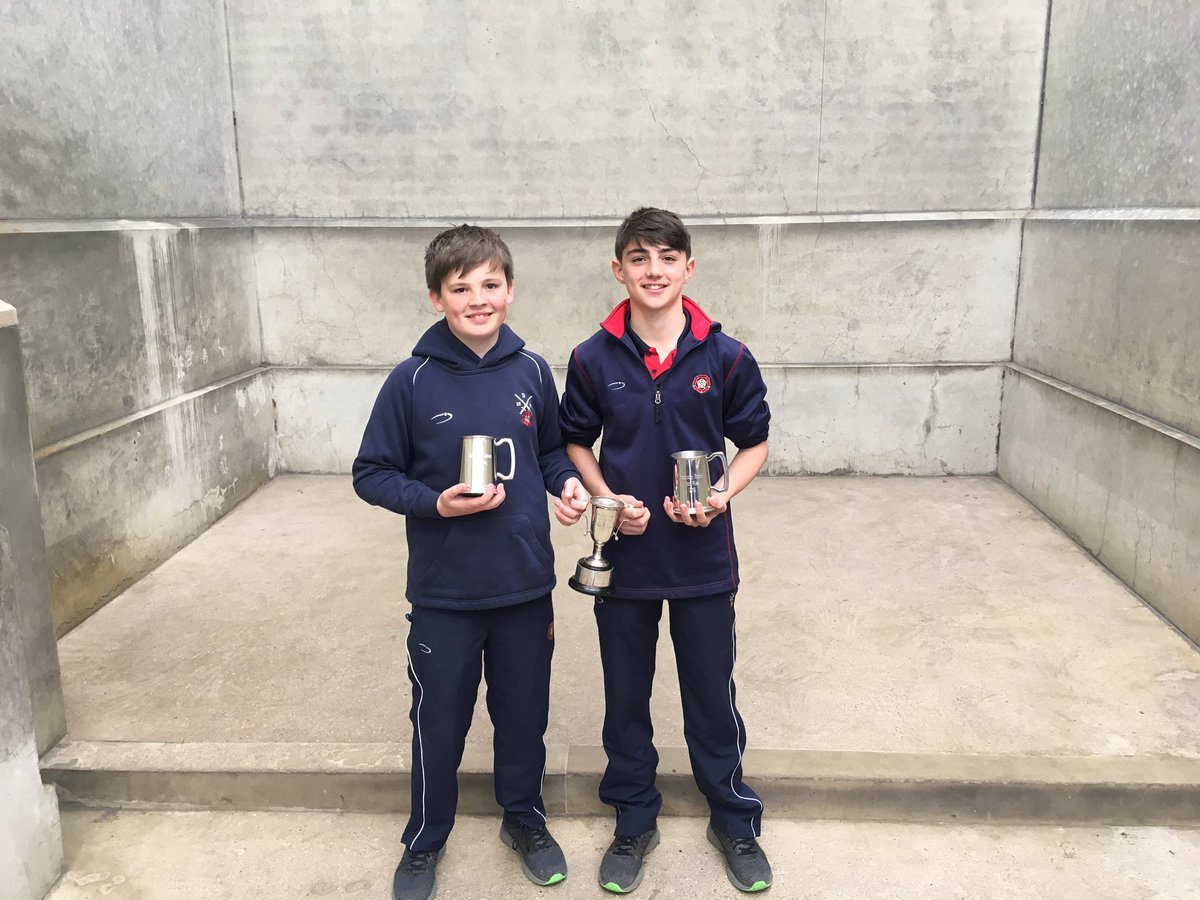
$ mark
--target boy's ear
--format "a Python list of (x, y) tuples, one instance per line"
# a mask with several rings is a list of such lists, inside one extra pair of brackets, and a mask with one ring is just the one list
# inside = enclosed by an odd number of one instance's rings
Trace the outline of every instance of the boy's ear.
[(623, 285), (626, 284), (620, 260), (614, 258), (611, 262), (611, 266), (613, 274), (617, 281)]
[(429, 298), (435, 310), (439, 313), (444, 313), (444, 308), (440, 299), (440, 292), (435, 290), (428, 290)]
[(684, 276), (684, 281), (685, 283), (690, 280), (694, 272), (696, 262), (694, 257), (688, 259), (685, 267)]

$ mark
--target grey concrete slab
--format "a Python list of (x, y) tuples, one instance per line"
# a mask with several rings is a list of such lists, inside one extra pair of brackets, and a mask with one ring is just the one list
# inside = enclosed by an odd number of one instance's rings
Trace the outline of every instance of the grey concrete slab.
[(224, 7), (220, 0), (181, 4), (161, 0), (96, 5), (48, 4), (17, 0), (0, 9), (0, 27), (7, 49), (0, 64), (0, 139), (7, 151), (0, 155), (0, 217), (206, 216), (240, 214), (240, 206)]
[(242, 0), (229, 6), (245, 205), (250, 214), (316, 216), (620, 216), (644, 202), (690, 213), (775, 213), (815, 208), (823, 9), (816, 4), (783, 5), (755, 0), (736, 8), (708, 2), (669, 13), (630, 2), (598, 9), (580, 3), (497, 9), (475, 2), (455, 6), (316, 3), (297, 16), (283, 0)]
[(1033, 221), (1026, 224), (1020, 298), (1016, 319), (1014, 361), (1195, 435), (1200, 435), (1200, 309), (1195, 288), (1200, 282), (1200, 222), (1135, 222), (1113, 223)]
[(772, 414), (768, 473), (778, 475), (835, 474), (989, 474), (995, 471), (1002, 374), (1001, 367), (862, 367), (836, 368), (767, 367), (764, 372)]
[(39, 448), (257, 366), (262, 359), (250, 234), (246, 230), (159, 228), (88, 234), (35, 234), (0, 236), (0, 291), (20, 312), (35, 447)]
[[(1200, 825), (1200, 759), (1187, 757), (1029, 756), (994, 754), (931, 754), (750, 748), (743, 761), (757, 794), (774, 817), (911, 822), (1169, 825)], [(291, 809), (389, 813), (409, 810), (413, 759), (408, 745), (327, 743), (101, 742), (65, 740), (41, 759), (42, 774), (66, 802), (93, 806), (144, 809)], [(543, 801), (549, 815), (612, 815), (597, 795), (606, 760), (602, 746), (550, 744), (543, 784)], [(663, 795), (663, 815), (705, 816), (709, 809), (694, 783), (687, 751), (680, 747), (661, 748), (656, 783)], [(458, 809), (461, 814), (490, 814), (496, 810), (490, 746), (471, 743), (460, 766)]]
[[(861, 898), (867, 900), (1084, 896), (1105, 900), (1182, 900), (1196, 895), (1200, 837), (1197, 831), (1148, 828), (1038, 828), (888, 825), (768, 820), (763, 842), (776, 875), (770, 896), (790, 898)], [(219, 897), (386, 896), (399, 854), (404, 817), (318, 813), (150, 813), (72, 810), (63, 815), (69, 868), (52, 895), (52, 899), (170, 897), (181, 899)], [(438, 870), (439, 899), (597, 897), (596, 869), (612, 834), (609, 822), (598, 818), (557, 818), (550, 823), (569, 860), (568, 880), (548, 890), (526, 882), (512, 854), (496, 839), (497, 817), (460, 817)], [(662, 819), (663, 844), (648, 857), (641, 893), (651, 897), (729, 898), (733, 894), (719, 857), (705, 839), (703, 819)]]
[(818, 210), (825, 211), (1021, 208), (1030, 204), (1048, 2), (957, 3), (842, 0), (828, 4), (822, 79), (822, 112)]
[[(1006, 382), (999, 474), (1193, 640), (1200, 641), (1200, 450), (1024, 375), (1012, 375)], [(1200, 716), (1200, 702), (1195, 697), (1180, 707), (1194, 717)], [(1157, 677), (1194, 679), (1194, 675), (1174, 675), (1164, 670)]]
[[(1109, 756), (1200, 756), (1200, 658), (1190, 645), (1012, 490), (993, 478), (760, 478), (734, 503), (741, 561), (738, 696), (752, 750), (873, 751), (896, 753)], [(403, 518), (360, 503), (345, 477), (284, 476), (275, 480), (59, 642), (71, 739), (79, 741), (405, 743), (409, 740), (403, 588), (405, 559)], [(548, 743), (596, 747), (600, 731), (599, 662), (589, 600), (563, 587), (556, 594), (556, 656)], [(663, 640), (652, 707), (660, 746), (683, 747), (672, 648)], [(560, 585), (590, 547), (581, 530), (553, 527)], [(481, 699), (469, 742), (487, 748), (492, 734)]]
[(63, 868), (57, 804), (53, 789), (42, 785), (37, 756), (64, 731), (62, 699), (44, 568), (44, 549), (37, 508), (37, 497), (16, 325), (12, 307), (0, 301), (0, 460), (0, 577), (0, 871), (3, 875), (3, 895), (14, 900), (40, 900)]
[(704, 307), (732, 334), (746, 342), (760, 363), (907, 363), (995, 361), (1008, 358), (1020, 252), (1020, 224), (1012, 221), (998, 221), (752, 226), (696, 229), (697, 271), (690, 286)]
[(6, 611), (4, 632), (15, 644), (26, 701), (29, 705), (37, 752), (45, 752), (65, 734), (66, 728), (55, 631), (51, 613), (50, 593), (46, 567), (45, 539), (42, 527), (16, 318), (13, 308), (0, 300), (0, 461), (0, 541), (4, 546), (6, 590), (11, 593), (11, 608)]
[(375, 399), (389, 370), (375, 369), (278, 369), (271, 370), (270, 379), (275, 415), (278, 468), (284, 472), (349, 474)]
[[(263, 373), (224, 382), (169, 404), (143, 417), (130, 417), (76, 442), (50, 447), (38, 461), (37, 470), (55, 622), (59, 634), (72, 627), (129, 584), (171, 555), (268, 480), (271, 471), (270, 450), (273, 434), (272, 403)], [(177, 623), (167, 629), (178, 639)]]
[[(1020, 248), (1020, 223), (1001, 221), (818, 225), (696, 226), (692, 229), (697, 268), (687, 292), (730, 333), (747, 343), (762, 363), (794, 363), (987, 361), (1008, 359)], [(422, 331), (438, 318), (429, 303), (423, 277), (423, 251), (434, 229), (258, 229), (254, 240), (266, 359), (280, 365), (391, 365), (406, 357)], [(508, 320), (530, 346), (554, 364), (565, 365), (573, 346), (590, 334), (624, 294), (610, 273), (615, 228), (527, 228), (500, 228), (514, 255), (516, 292)]]
[[(763, 367), (772, 411), (772, 452), (766, 470), (772, 474), (987, 474), (995, 471), (1002, 370), (997, 367), (945, 367)], [(349, 473), (372, 405), (388, 370), (323, 367), (314, 369), (274, 369), (271, 374), (276, 404), (280, 466), (286, 472)]]
[(1055, 0), (1050, 32), (1037, 195), (1038, 207), (1090, 207), (1193, 206), (1200, 202), (1200, 10), (1191, 0), (1125, 3), (1114, 0)]

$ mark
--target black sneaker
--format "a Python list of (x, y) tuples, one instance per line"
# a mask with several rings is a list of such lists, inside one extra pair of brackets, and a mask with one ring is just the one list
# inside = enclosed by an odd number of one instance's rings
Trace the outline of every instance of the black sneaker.
[(603, 856), (599, 869), (599, 883), (606, 890), (617, 893), (628, 893), (637, 888), (643, 878), (643, 859), (659, 844), (660, 836), (656, 828), (634, 836), (619, 836), (614, 839)]
[(710, 823), (707, 830), (708, 840), (724, 854), (727, 876), (732, 884), (740, 890), (746, 892), (755, 892), (764, 890), (770, 887), (772, 882), (772, 871), (766, 856), (755, 838), (731, 838), (717, 831)]
[(520, 823), (503, 820), (499, 834), (501, 841), (520, 854), (523, 873), (535, 884), (545, 886), (557, 884), (567, 877), (567, 865), (561, 848), (545, 827), (531, 828)]
[(426, 851), (414, 851), (406, 849), (394, 874), (392, 892), (393, 900), (433, 900), (437, 893), (436, 867), (444, 851), (444, 847), (436, 850)]

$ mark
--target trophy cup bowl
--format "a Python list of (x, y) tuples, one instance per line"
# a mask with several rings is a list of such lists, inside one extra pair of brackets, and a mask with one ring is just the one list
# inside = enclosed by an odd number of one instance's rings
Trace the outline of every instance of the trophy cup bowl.
[(588, 534), (594, 543), (592, 556), (582, 558), (578, 561), (575, 575), (568, 580), (570, 587), (579, 592), (598, 597), (605, 597), (612, 594), (612, 564), (602, 556), (603, 545), (615, 536), (624, 502), (616, 498), (592, 496), (588, 502), (591, 513), (590, 520), (585, 511), (584, 518)]

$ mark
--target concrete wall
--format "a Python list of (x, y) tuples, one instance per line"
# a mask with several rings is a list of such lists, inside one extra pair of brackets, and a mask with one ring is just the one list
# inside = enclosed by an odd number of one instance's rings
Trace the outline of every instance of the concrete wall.
[(11, 602), (4, 625), (12, 651), (21, 657), (22, 671), (38, 752), (46, 751), (64, 735), (66, 729), (54, 623), (51, 617), (45, 546), (34, 467), (28, 414), (15, 309), (0, 300), (0, 461), (0, 538), (4, 543), (8, 569), (6, 582)]
[(1200, 641), (1200, 387), (1200, 225), (1196, 212), (1200, 189), (1200, 7), (1186, 0), (1125, 4), (1102, 0), (1057, 0), (1053, 5), (1036, 205), (1040, 207), (1192, 207), (1182, 211), (1147, 209), (1107, 215), (1122, 221), (1032, 220), (1026, 223), (1013, 359), (1024, 372), (1008, 378), (1004, 396), (999, 473), (1191, 638)]
[(5, 462), (0, 468), (0, 875), (3, 896), (12, 900), (37, 900), (50, 888), (62, 867), (63, 855), (54, 788), (42, 785), (38, 764), (39, 753), (59, 738), (64, 730), (57, 652), (49, 614), (40, 523), (38, 518), (28, 417), (24, 393), (15, 313), (12, 307), (0, 301), (0, 458)]
[(1200, 637), (1200, 423), (1200, 222), (1038, 222), (1027, 223), (1013, 360), (1031, 374), (1011, 376), (1005, 389), (999, 473), (1195, 641)]
[[(1000, 396), (999, 361), (1008, 358), (1020, 241), (1019, 222), (1004, 220), (813, 225), (697, 226), (693, 234), (697, 268), (688, 292), (731, 333), (745, 341), (767, 370), (776, 437), (769, 470), (777, 474), (840, 471), (918, 474), (994, 472)], [(408, 356), (420, 333), (437, 318), (426, 296), (421, 259), (432, 229), (260, 229), (255, 243), (266, 361), (290, 368), (274, 372), (281, 466), (290, 471), (348, 472), (378, 385), (390, 367)], [(572, 347), (589, 334), (623, 294), (609, 272), (614, 228), (502, 228), (514, 254), (517, 290), (508, 322), (554, 366), (564, 369)]]
[(1021, 293), (1015, 331), (1015, 361), (1189, 433), (1200, 436), (1200, 222), (1063, 222), (1041, 221), (1026, 224)]
[(1189, 0), (1054, 0), (1047, 68), (1044, 119), (1039, 158), (1038, 205), (1046, 207), (1194, 207), (1200, 204), (1200, 84), (1197, 63), (1200, 52), (1200, 6)]
[(1188, 444), (1030, 376), (1011, 375), (1005, 388), (999, 474), (1193, 640), (1200, 641), (1200, 439)]
[(1047, 3), (1015, 0), (838, 0), (787, 4), (758, 0), (735, 5), (705, 2), (656, 7), (626, 2), (599, 7), (578, 1), (496, 8), (474, 0), (456, 5), (316, 2), (299, 9), (283, 0), (231, 0), (230, 34), (246, 212), (264, 216), (540, 218), (622, 215), (647, 202), (692, 215), (778, 214), (819, 210), (1008, 208), (1027, 205), (1032, 179)]
[(240, 229), (152, 229), (0, 235), (0, 286), (23, 316), (22, 338), (55, 625), (60, 634), (181, 546), (269, 478), (274, 419), (265, 379), (258, 369), (262, 356), (250, 233)]
[(122, 0), (116, 3), (42, 3), (35, 0), (10, 0), (0, 7), (0, 28), (5, 48), (0, 67), (0, 218), (209, 216), (234, 214), (240, 207), (223, 0), (177, 3), (166, 0)]

